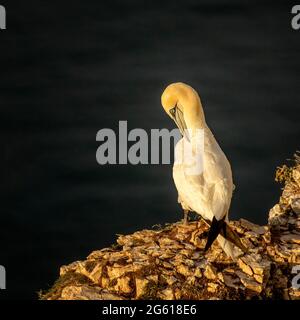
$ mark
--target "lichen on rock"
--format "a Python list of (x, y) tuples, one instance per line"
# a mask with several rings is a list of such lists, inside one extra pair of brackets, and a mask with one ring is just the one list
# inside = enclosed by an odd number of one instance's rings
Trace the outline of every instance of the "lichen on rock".
[(216, 240), (208, 252), (204, 253), (208, 227), (202, 220), (194, 221), (185, 224), (181, 222), (170, 224), (157, 230), (142, 230), (129, 235), (119, 235), (115, 246), (92, 252), (85, 261), (77, 261), (60, 268), (60, 277), (48, 292), (41, 294), (41, 299), (56, 300), (82, 300), (163, 299), (258, 299), (300, 299), (300, 290), (292, 287), (292, 278), (296, 275), (292, 273), (293, 266), (300, 264), (300, 157), (296, 155), (295, 165), (290, 167), (284, 166), (277, 169), (276, 180), (285, 184), (279, 202), (269, 212), (268, 226), (260, 226), (244, 219), (229, 222), (232, 228), (238, 233), (243, 244), (248, 248), (248, 252), (242, 256), (235, 262), (228, 258)]

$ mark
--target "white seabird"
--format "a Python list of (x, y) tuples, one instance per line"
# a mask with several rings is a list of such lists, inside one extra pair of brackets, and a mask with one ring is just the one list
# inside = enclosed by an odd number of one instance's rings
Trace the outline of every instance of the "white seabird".
[[(234, 187), (231, 168), (230, 164), (206, 123), (202, 105), (198, 94), (193, 88), (183, 83), (173, 83), (166, 88), (163, 93), (161, 99), (162, 105), (168, 115), (174, 120), (182, 134), (183, 138), (176, 144), (175, 151), (175, 162), (173, 168), (173, 177), (178, 193), (178, 199), (184, 211), (186, 222), (188, 212), (193, 211), (197, 213), (211, 225), (205, 249), (205, 251), (210, 247), (216, 238), (227, 255), (234, 259), (243, 253), (237, 247), (245, 251), (247, 250), (242, 244), (237, 234), (231, 230), (228, 224), (228, 214)], [(192, 170), (191, 169), (191, 164), (196, 157), (198, 164), (198, 170)]]

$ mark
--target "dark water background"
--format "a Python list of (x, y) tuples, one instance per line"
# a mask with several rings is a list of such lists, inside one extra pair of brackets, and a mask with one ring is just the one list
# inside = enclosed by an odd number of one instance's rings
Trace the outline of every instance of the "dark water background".
[(164, 87), (174, 81), (187, 82), (199, 91), (205, 109), (207, 121), (232, 164), (236, 189), (231, 210), (231, 219), (243, 217), (258, 223), (266, 223), (268, 210), (278, 199), (280, 188), (274, 181), (274, 169), (299, 149), (300, 61), (300, 33), (291, 29), (291, 6), (284, 0), (281, 5), (271, 1), (185, 1), (145, 2), (137, 1), (124, 1), (1, 1), (7, 10), (7, 30), (0, 32), (1, 171), (0, 262), (7, 270), (7, 291), (0, 291), (0, 298), (36, 299), (36, 292), (51, 285), (58, 275), (59, 266), (83, 258), (91, 251), (114, 243), (116, 233), (127, 233), (159, 223), (172, 222), (182, 217), (171, 175), (171, 165), (99, 166), (94, 157), (99, 144), (94, 138), (100, 128), (117, 128), (119, 120), (128, 120), (128, 128), (172, 128), (173, 124), (160, 107), (160, 96)]

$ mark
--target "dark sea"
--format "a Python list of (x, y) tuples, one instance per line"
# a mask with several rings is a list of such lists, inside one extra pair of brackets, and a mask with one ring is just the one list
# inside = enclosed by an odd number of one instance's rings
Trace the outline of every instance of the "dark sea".
[(116, 234), (126, 234), (142, 228), (150, 228), (154, 225), (177, 221), (183, 217), (172, 178), (172, 165), (99, 165), (96, 160), (96, 151), (100, 144), (96, 139), (97, 131), (103, 128), (117, 129), (119, 120), (128, 120), (128, 129), (141, 128), (148, 132), (155, 128), (174, 128), (174, 124), (161, 108), (160, 97), (163, 90), (169, 83), (180, 81), (188, 83), (200, 93), (207, 122), (231, 163), (236, 187), (230, 212), (230, 219), (244, 218), (260, 224), (266, 223), (269, 209), (277, 202), (282, 186), (274, 182), (275, 168), (287, 161), (299, 147), (300, 130), (299, 121), (300, 95), (300, 32), (291, 28), (291, 6), (285, 1), (278, 3), (273, 1), (195, 0), (154, 2), (146, 1), (31, 1), (0, 1), (7, 8), (7, 30), (0, 30), (0, 49), (1, 166), (0, 265), (5, 266), (7, 273), (7, 290), (0, 290), (0, 299), (37, 299), (37, 291), (48, 288), (58, 276), (60, 266), (86, 257), (91, 251), (105, 247), (115, 242)]

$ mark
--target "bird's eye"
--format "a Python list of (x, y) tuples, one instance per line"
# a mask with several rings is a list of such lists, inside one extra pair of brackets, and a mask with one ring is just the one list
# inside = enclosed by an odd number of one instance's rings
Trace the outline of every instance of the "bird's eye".
[(176, 110), (176, 106), (171, 109), (169, 111), (172, 116), (175, 116)]

